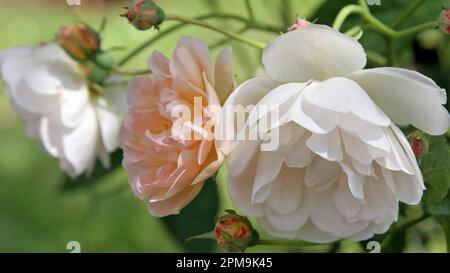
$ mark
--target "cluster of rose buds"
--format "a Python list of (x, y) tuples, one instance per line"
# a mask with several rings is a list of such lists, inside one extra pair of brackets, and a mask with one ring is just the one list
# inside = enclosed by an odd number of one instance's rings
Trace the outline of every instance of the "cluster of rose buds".
[(163, 22), (165, 18), (165, 14), (163, 10), (159, 7), (151, 0), (132, 0), (127, 8), (127, 13), (120, 15), (126, 17), (131, 24), (138, 30), (146, 30), (155, 27), (157, 30), (159, 25)]
[(256, 245), (259, 240), (259, 236), (256, 230), (253, 229), (251, 224), (249, 220), (245, 217), (237, 214), (231, 210), (227, 210), (228, 214), (221, 217), (216, 224), (214, 231), (214, 235), (219, 246), (230, 252), (243, 252), (248, 247)]

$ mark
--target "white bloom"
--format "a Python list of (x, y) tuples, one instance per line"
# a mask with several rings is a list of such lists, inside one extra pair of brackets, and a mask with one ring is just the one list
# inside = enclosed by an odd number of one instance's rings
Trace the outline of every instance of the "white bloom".
[[(109, 166), (109, 154), (117, 148), (120, 120), (113, 110), (109, 108), (108, 101), (101, 97), (90, 93), (87, 81), (78, 64), (74, 61), (57, 44), (51, 43), (32, 47), (25, 47), (10, 50), (0, 53), (0, 74), (6, 84), (7, 94), (15, 111), (24, 119), (28, 134), (32, 137), (40, 141), (50, 155), (59, 159), (61, 168), (73, 177), (81, 174), (92, 169), (98, 156), (105, 166)], [(117, 90), (112, 90), (110, 94), (115, 94)]]
[[(271, 130), (278, 127), (280, 137), (278, 149), (274, 151), (264, 151), (260, 149), (261, 141), (240, 141), (230, 155), (228, 162), (228, 186), (231, 197), (237, 207), (250, 216), (256, 217), (264, 228), (274, 236), (293, 238), (322, 243), (344, 238), (359, 240), (370, 238), (376, 233), (384, 233), (398, 217), (398, 200), (408, 204), (416, 204), (420, 202), (424, 188), (423, 178), (413, 153), (405, 137), (396, 125), (412, 125), (428, 133), (435, 135), (443, 134), (449, 128), (450, 120), (447, 110), (441, 105), (446, 103), (446, 93), (430, 79), (416, 72), (398, 68), (379, 68), (362, 70), (367, 62), (363, 47), (354, 39), (341, 34), (326, 26), (312, 24), (282, 35), (270, 43), (264, 51), (263, 60), (267, 77), (257, 77), (244, 83), (234, 91), (226, 102), (226, 106), (233, 105), (279, 106), (280, 120), (264, 133), (270, 136)], [(252, 129), (256, 124), (246, 124)]]

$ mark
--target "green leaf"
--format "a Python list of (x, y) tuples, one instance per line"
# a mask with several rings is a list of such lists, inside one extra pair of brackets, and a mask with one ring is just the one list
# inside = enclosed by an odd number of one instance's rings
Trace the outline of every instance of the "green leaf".
[(100, 161), (97, 161), (93, 171), (89, 177), (85, 174), (73, 179), (69, 176), (65, 175), (62, 187), (62, 192), (67, 192), (86, 187), (91, 186), (105, 177), (115, 169), (121, 166), (123, 155), (122, 151), (119, 149), (111, 155), (111, 162), (109, 170), (104, 168)]
[(177, 215), (170, 216), (162, 218), (161, 219), (166, 226), (168, 230), (185, 249), (187, 252), (211, 252), (217, 243), (212, 240), (193, 240), (185, 243), (186, 239), (192, 236), (205, 233), (214, 230), (215, 222), (219, 207), (219, 196), (217, 190), (217, 186), (213, 178), (209, 178), (205, 183), (204, 187), (195, 199)]
[(424, 178), (427, 189), (425, 192), (424, 202), (427, 213), (434, 215), (450, 215), (450, 146), (447, 140), (443, 135), (439, 137), (430, 137), (430, 144), (429, 151), (420, 161), (420, 165)]

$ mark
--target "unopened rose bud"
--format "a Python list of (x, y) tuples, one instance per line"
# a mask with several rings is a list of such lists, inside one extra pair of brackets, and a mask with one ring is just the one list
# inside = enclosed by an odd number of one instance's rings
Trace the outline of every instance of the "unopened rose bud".
[(154, 27), (157, 29), (160, 24), (164, 21), (165, 17), (164, 11), (159, 7), (151, 0), (132, 0), (129, 5), (127, 13), (123, 14), (122, 16), (127, 18), (130, 23), (138, 30), (146, 30)]
[(416, 158), (420, 158), (422, 156), (427, 152), (428, 148), (428, 142), (426, 138), (423, 133), (418, 132), (414, 132), (408, 136), (408, 139), (412, 149), (416, 157)]
[(299, 17), (297, 17), (297, 21), (296, 24), (295, 24), (288, 28), (288, 32), (300, 29), (301, 28), (307, 26), (311, 24), (309, 21), (302, 19)]
[(448, 34), (450, 34), (450, 8), (448, 7), (444, 9), (443, 9), (439, 17), (439, 23), (441, 30)]
[(247, 247), (255, 245), (259, 239), (258, 233), (253, 229), (251, 224), (247, 218), (236, 214), (234, 211), (229, 211), (228, 210), (229, 214), (225, 215), (220, 218), (216, 224), (214, 231), (214, 235), (219, 246), (230, 252), (243, 252)]
[(89, 60), (100, 48), (100, 39), (97, 33), (93, 29), (88, 26), (84, 24), (75, 24), (77, 25), (65, 26), (60, 28), (57, 38), (58, 43), (70, 56), (76, 60), (83, 62)]

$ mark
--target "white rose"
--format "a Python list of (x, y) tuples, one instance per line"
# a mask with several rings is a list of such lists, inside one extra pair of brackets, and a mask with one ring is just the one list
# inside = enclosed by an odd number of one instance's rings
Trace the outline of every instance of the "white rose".
[[(98, 156), (106, 168), (109, 164), (109, 154), (117, 149), (120, 121), (118, 117), (110, 107), (109, 102), (103, 97), (94, 95), (89, 89), (87, 80), (78, 64), (69, 57), (57, 44), (50, 43), (33, 47), (26, 47), (9, 50), (0, 53), (0, 75), (6, 83), (7, 94), (10, 99), (13, 108), (20, 117), (24, 119), (28, 134), (32, 137), (40, 141), (50, 155), (59, 159), (60, 167), (70, 175), (74, 177), (92, 169)], [(111, 90), (111, 96), (117, 95), (118, 90)]]
[[(226, 102), (225, 107), (240, 105), (256, 105), (246, 124), (247, 129), (254, 128), (266, 113), (255, 112), (258, 106), (279, 106), (279, 120), (261, 134), (269, 137), (275, 129), (279, 130), (279, 147), (273, 151), (263, 151), (260, 140), (239, 141), (230, 155), (228, 162), (228, 189), (234, 204), (246, 214), (257, 218), (264, 229), (274, 236), (301, 239), (313, 242), (325, 243), (344, 238), (355, 240), (368, 239), (376, 233), (384, 233), (398, 217), (398, 200), (408, 204), (416, 204), (420, 202), (424, 188), (423, 178), (413, 153), (405, 137), (396, 125), (412, 125), (432, 135), (443, 134), (449, 128), (450, 120), (447, 110), (441, 105), (446, 103), (446, 93), (430, 79), (416, 72), (398, 68), (379, 68), (362, 70), (367, 62), (363, 47), (354, 39), (337, 32), (326, 26), (312, 24), (280, 36), (270, 43), (264, 51), (262, 60), (268, 77), (257, 77), (244, 83), (234, 91)], [(250, 125), (251, 116), (260, 118)]]

